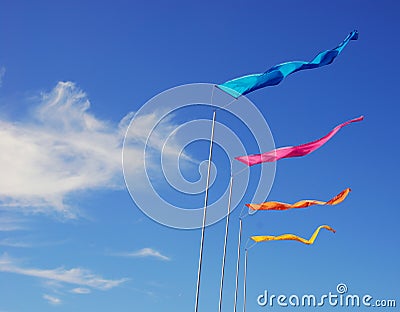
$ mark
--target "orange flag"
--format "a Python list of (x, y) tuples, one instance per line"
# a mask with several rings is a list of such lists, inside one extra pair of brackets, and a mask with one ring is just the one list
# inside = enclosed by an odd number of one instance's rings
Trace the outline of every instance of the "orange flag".
[(335, 205), (341, 203), (347, 196), (351, 190), (350, 188), (346, 188), (346, 189), (337, 195), (333, 198), (326, 202), (317, 200), (302, 200), (293, 204), (290, 204), (272, 201), (268, 202), (265, 202), (261, 204), (245, 204), (252, 210), (285, 210), (297, 208), (304, 208), (315, 205)]
[(334, 233), (336, 232), (333, 228), (327, 225), (320, 225), (315, 231), (309, 240), (303, 238), (293, 234), (285, 234), (277, 236), (251, 236), (251, 239), (256, 242), (260, 242), (276, 240), (294, 240), (308, 245), (313, 244), (321, 229), (323, 228), (328, 230)]

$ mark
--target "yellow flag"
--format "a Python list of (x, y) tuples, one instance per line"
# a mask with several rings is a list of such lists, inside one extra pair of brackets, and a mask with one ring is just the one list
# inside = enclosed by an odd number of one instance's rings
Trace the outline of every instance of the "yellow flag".
[(285, 234), (277, 236), (252, 236), (251, 239), (256, 242), (260, 242), (276, 240), (294, 240), (308, 245), (313, 244), (321, 229), (323, 228), (328, 230), (334, 233), (336, 232), (333, 228), (327, 225), (320, 225), (314, 232), (310, 239), (308, 239), (308, 240), (293, 234)]

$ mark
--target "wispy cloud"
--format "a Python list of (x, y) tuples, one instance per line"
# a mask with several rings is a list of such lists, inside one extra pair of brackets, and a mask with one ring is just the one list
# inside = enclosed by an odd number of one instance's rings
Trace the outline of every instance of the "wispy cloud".
[(118, 286), (129, 280), (125, 278), (116, 280), (106, 279), (98, 275), (93, 274), (88, 269), (78, 268), (67, 269), (63, 268), (49, 269), (42, 269), (22, 267), (6, 254), (3, 254), (0, 258), (0, 271), (5, 272), (34, 277), (45, 280), (53, 281), (61, 283), (71, 284), (88, 287), (101, 290), (108, 290)]
[(75, 288), (71, 290), (72, 293), (79, 294), (89, 294), (91, 292), (90, 289), (81, 287), (77, 288)]
[(78, 89), (72, 82), (60, 82), (51, 92), (42, 94), (39, 106), (34, 109), (29, 121), (23, 123), (19, 123), (0, 120), (0, 147), (2, 151), (0, 158), (0, 170), (3, 174), (0, 180), (0, 198), (7, 206), (17, 206), (32, 207), (40, 211), (50, 207), (64, 213), (68, 213), (64, 200), (65, 196), (73, 191), (103, 187), (114, 187), (118, 186), (117, 175), (120, 170), (120, 145), (122, 138), (119, 127), (114, 128), (104, 121), (100, 120), (88, 112), (90, 105), (85, 93)]
[(47, 294), (44, 294), (43, 297), (43, 299), (47, 300), (48, 302), (49, 303), (53, 305), (58, 305), (62, 303), (61, 299), (57, 298), (58, 297), (51, 296)]
[(27, 248), (42, 247), (55, 246), (64, 244), (67, 240), (59, 241), (46, 241), (47, 238), (45, 239), (38, 237), (33, 237), (30, 235), (28, 236), (12, 237), (8, 237), (1, 239), (0, 240), (0, 246), (3, 246), (17, 248)]
[[(90, 103), (86, 93), (81, 90), (72, 82), (59, 82), (54, 89), (49, 92), (41, 94), (38, 100), (39, 104), (33, 109), (23, 122), (0, 120), (0, 173), (0, 202), (3, 209), (19, 209), (24, 208), (27, 212), (57, 213), (70, 218), (76, 217), (77, 213), (68, 203), (67, 196), (77, 191), (99, 189), (103, 188), (112, 189), (124, 187), (122, 175), (121, 156), (122, 144), (126, 129), (134, 113), (129, 113), (117, 124), (110, 121), (100, 119), (90, 112)], [(135, 166), (142, 166), (143, 162), (139, 161), (143, 156), (143, 143), (146, 139), (140, 129), (148, 128), (149, 123), (153, 122), (155, 117), (154, 113), (139, 120), (135, 140), (141, 143), (139, 148), (132, 143), (127, 147), (129, 155), (138, 161), (132, 163), (130, 170), (135, 171)], [(162, 137), (169, 133), (175, 126), (171, 120), (167, 120), (156, 132), (153, 140), (149, 144), (156, 149), (162, 149)], [(172, 147), (167, 154), (179, 154), (179, 150)]]
[(22, 241), (17, 240), (13, 238), (5, 238), (0, 240), (0, 246), (10, 247), (21, 248), (30, 248), (34, 246), (30, 243)]
[(27, 229), (25, 224), (25, 220), (19, 217), (18, 217), (11, 215), (6, 214), (2, 214), (0, 218), (0, 232), (18, 231)]
[(132, 252), (118, 253), (113, 255), (124, 257), (141, 258), (147, 257), (150, 257), (165, 261), (169, 261), (172, 259), (171, 258), (154, 249), (150, 248), (144, 248), (137, 251)]
[(6, 70), (4, 66), (3, 66), (1, 67), (0, 68), (0, 87), (2, 86), (3, 80)]

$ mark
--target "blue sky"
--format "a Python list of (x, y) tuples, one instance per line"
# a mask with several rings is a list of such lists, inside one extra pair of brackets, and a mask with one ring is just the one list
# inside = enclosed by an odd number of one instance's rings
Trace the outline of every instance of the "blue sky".
[[(399, 7), (398, 1), (263, 1), (199, 2), (177, 1), (160, 2), (22, 1), (0, 0), (0, 23), (0, 173), (0, 311), (189, 311), (194, 304), (200, 230), (174, 230), (150, 220), (135, 206), (123, 182), (121, 159), (121, 142), (132, 113), (161, 91), (187, 83), (220, 83), (241, 75), (263, 71), (276, 64), (292, 60), (309, 60), (322, 50), (335, 47), (354, 28), (360, 32), (359, 40), (351, 42), (332, 65), (319, 69), (295, 74), (276, 87), (260, 90), (248, 95), (267, 120), (277, 146), (296, 145), (319, 138), (341, 122), (364, 114), (366, 120), (343, 129), (325, 146), (308, 157), (278, 161), (274, 184), (268, 199), (289, 202), (307, 198), (327, 200), (349, 186), (353, 190), (344, 203), (335, 207), (315, 207), (300, 211), (260, 213), (244, 220), (243, 240), (253, 234), (280, 234), (289, 232), (308, 237), (319, 224), (331, 224), (338, 232), (334, 235), (323, 231), (312, 247), (290, 242), (260, 244), (249, 250), (248, 287), (248, 310), (261, 311), (267, 309), (257, 306), (256, 297), (266, 289), (277, 294), (327, 293), (335, 290), (338, 283), (346, 283), (351, 293), (369, 293), (378, 299), (398, 299), (399, 251), (397, 192), (398, 186), (398, 116), (397, 94)], [(206, 229), (200, 311), (217, 309), (224, 222), (220, 222)], [(239, 208), (232, 212), (223, 311), (232, 310)], [(205, 109), (166, 120), (165, 131), (193, 118), (211, 118), (211, 109)], [(207, 158), (207, 144), (200, 142), (186, 151), (199, 163)], [(183, 200), (179, 192), (175, 197), (165, 188), (168, 199), (192, 204), (200, 199), (196, 196)], [(228, 185), (224, 177), (213, 186), (213, 197)], [(227, 160), (217, 152), (216, 163)]]

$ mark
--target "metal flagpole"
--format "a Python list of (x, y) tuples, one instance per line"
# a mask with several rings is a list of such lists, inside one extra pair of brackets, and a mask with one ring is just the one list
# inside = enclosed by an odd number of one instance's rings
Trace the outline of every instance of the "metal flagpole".
[(244, 273), (244, 278), (243, 295), (244, 293), (243, 302), (243, 312), (246, 312), (246, 298), (247, 292), (246, 294), (247, 277), (247, 267), (248, 253), (248, 249), (246, 249), (245, 252)]
[(227, 243), (229, 226), (229, 222), (231, 206), (232, 191), (233, 181), (233, 177), (231, 174), (229, 189), (229, 195), (227, 212), (226, 221), (225, 235), (224, 246), (221, 275), (220, 287), (219, 300), (219, 307), (218, 311), (221, 312), (222, 306), (222, 299), (223, 291), (224, 279), (225, 265), (226, 257)]
[(197, 284), (196, 293), (195, 308), (195, 312), (198, 312), (199, 294), (200, 286), (200, 282), (202, 263), (203, 251), (204, 239), (206, 219), (206, 214), (208, 202), (208, 193), (209, 189), (210, 175), (212, 156), (213, 143), (214, 137), (214, 133), (216, 114), (216, 110), (214, 110), (213, 114), (211, 134), (209, 154), (208, 166), (206, 186), (205, 193), (205, 199), (203, 213), (202, 231), (201, 238), (200, 250), (199, 259), (198, 269)]
[(239, 229), (238, 248), (237, 260), (236, 273), (236, 285), (235, 289), (234, 308), (234, 312), (238, 311), (237, 310), (237, 306), (238, 288), (238, 279), (239, 273), (240, 255), (241, 238), (242, 232), (242, 220), (240, 217), (239, 222)]

